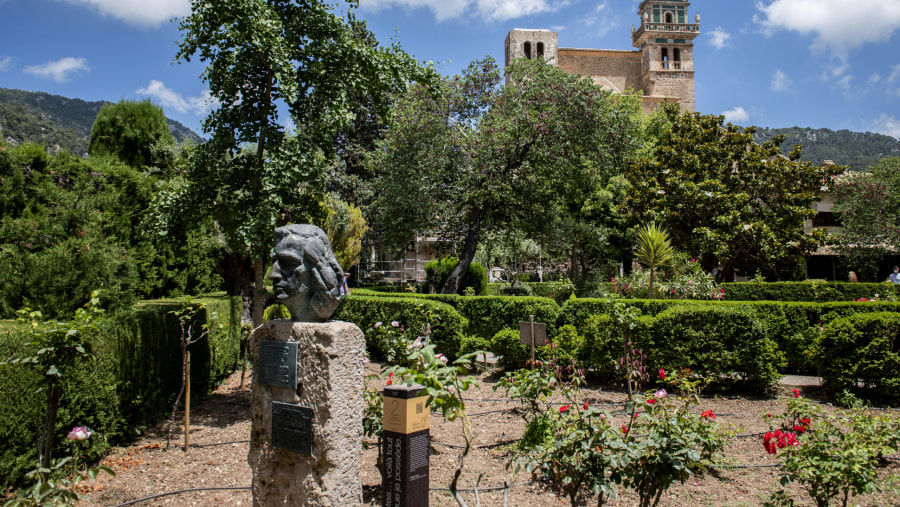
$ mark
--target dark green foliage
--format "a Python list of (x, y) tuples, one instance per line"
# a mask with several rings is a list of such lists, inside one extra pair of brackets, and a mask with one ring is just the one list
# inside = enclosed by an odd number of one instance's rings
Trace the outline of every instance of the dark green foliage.
[[(467, 327), (461, 331), (468, 334), (489, 338), (505, 327), (518, 328), (519, 322), (528, 321), (530, 315), (535, 315), (535, 321), (547, 324), (548, 337), (553, 336), (561, 309), (551, 298), (495, 296), (472, 297), (438, 294), (425, 294), (391, 293), (391, 297), (423, 299), (442, 302), (451, 306), (467, 321)], [(372, 291), (356, 290), (353, 295), (371, 295), (377, 297), (384, 297), (388, 295)]]
[[(648, 355), (644, 363), (650, 372), (662, 368), (670, 372), (688, 368), (694, 373), (715, 378), (719, 386), (726, 387), (737, 381), (736, 373), (754, 387), (765, 387), (778, 379), (777, 369), (782, 360), (775, 342), (767, 337), (764, 323), (752, 309), (733, 306), (685, 305), (675, 306), (656, 315), (647, 315), (638, 318), (630, 336), (632, 345)], [(577, 356), (606, 379), (614, 378), (615, 364), (622, 355), (622, 345), (618, 325), (608, 314), (590, 316), (583, 325), (584, 345)]]
[(509, 286), (504, 286), (499, 289), (499, 294), (502, 296), (533, 296), (533, 291), (530, 285), (518, 282), (517, 282)]
[[(437, 292), (440, 293), (447, 279), (452, 271), (459, 263), (459, 259), (455, 257), (444, 257), (444, 258), (431, 261), (425, 265), (426, 276), (426, 280), (429, 284), (433, 283)], [(458, 294), (462, 295), (467, 287), (471, 287), (475, 290), (475, 295), (489, 295), (488, 286), (489, 280), (486, 269), (479, 263), (473, 261), (469, 266), (469, 270), (464, 276), (460, 284)]]
[(491, 351), (491, 344), (490, 339), (475, 335), (464, 335), (461, 340), (460, 353), (458, 354), (463, 355), (480, 351)]
[[(178, 320), (167, 312), (181, 307), (175, 300), (143, 303), (103, 321), (92, 340), (95, 360), (83, 362), (72, 374), (62, 378), (63, 391), (57, 421), (55, 458), (71, 454), (65, 435), (75, 426), (86, 426), (103, 438), (90, 439), (85, 458), (98, 459), (110, 446), (139, 433), (170, 409), (180, 384), (180, 357)], [(47, 396), (34, 390), (39, 383), (38, 375), (31, 369), (17, 364), (0, 366), (0, 399), (16, 401), (0, 404), (0, 439), (5, 443), (0, 449), (0, 489), (22, 486), (25, 473), (37, 464), (36, 450)], [(215, 381), (234, 370), (239, 360), (240, 344), (239, 321), (241, 300), (234, 298), (200, 298), (207, 306), (207, 314), (198, 317), (209, 321), (211, 332), (209, 336), (190, 347), (192, 355), (192, 395), (201, 397), (210, 391)], [(0, 326), (0, 359), (24, 352), (25, 337), (18, 326), (3, 322)]]
[(889, 156), (896, 156), (900, 151), (900, 142), (897, 138), (882, 134), (868, 132), (862, 133), (845, 130), (815, 129), (809, 128), (792, 127), (788, 128), (757, 128), (753, 136), (756, 141), (761, 143), (779, 136), (786, 136), (782, 145), (782, 153), (788, 157), (794, 145), (803, 145), (801, 161), (808, 161), (814, 164), (821, 164), (826, 160), (831, 160), (839, 165), (848, 165), (852, 170), (861, 171), (883, 158)]
[(850, 283), (834, 282), (822, 283), (800, 282), (779, 282), (758, 284), (751, 282), (727, 283), (719, 285), (725, 289), (725, 298), (730, 301), (800, 301), (815, 302), (838, 301), (850, 301), (862, 298), (873, 299), (877, 293), (882, 298), (886, 298), (891, 293), (900, 297), (900, 285), (877, 283)]
[(518, 328), (505, 328), (498, 331), (490, 340), (490, 349), (496, 356), (501, 356), (500, 363), (504, 368), (509, 369), (520, 368), (524, 366), (525, 362), (530, 356), (530, 347), (521, 343), (520, 334)]
[(466, 332), (488, 338), (492, 337), (503, 328), (513, 328), (518, 329), (519, 322), (528, 322), (530, 314), (535, 316), (535, 321), (547, 324), (547, 337), (552, 337), (555, 333), (557, 319), (561, 309), (551, 298), (486, 296), (484, 297), (462, 297), (458, 298), (455, 306), (461, 315), (468, 319), (469, 326)]
[(115, 104), (104, 105), (97, 116), (91, 130), (89, 152), (91, 156), (110, 155), (135, 168), (145, 168), (153, 165), (152, 147), (161, 142), (175, 142), (169, 130), (166, 118), (161, 108), (153, 104), (148, 100), (137, 101), (123, 100)]
[[(341, 303), (332, 318), (354, 323), (365, 333), (370, 333), (378, 321), (386, 325), (395, 320), (418, 333), (422, 333), (428, 324), (431, 329), (431, 343), (436, 344), (436, 351), (452, 359), (458, 356), (463, 335), (469, 323), (453, 307), (443, 303), (423, 298), (371, 296), (359, 295), (355, 294), (343, 297)], [(371, 352), (380, 353), (369, 340), (367, 335), (367, 346)]]
[[(695, 308), (702, 312), (704, 308), (724, 308), (730, 311), (749, 311), (755, 320), (765, 331), (766, 338), (775, 343), (779, 352), (784, 355), (775, 362), (781, 367), (782, 361), (786, 360), (785, 372), (814, 373), (806, 351), (812, 346), (821, 326), (841, 317), (862, 313), (883, 312), (900, 312), (900, 303), (884, 302), (831, 302), (825, 303), (761, 301), (755, 302), (666, 300), (627, 300), (627, 305), (639, 308), (644, 316), (655, 317), (674, 308)], [(608, 315), (612, 300), (580, 298), (566, 302), (557, 322), (557, 326), (574, 325), (580, 334), (585, 337), (587, 350), (580, 357), (597, 367), (600, 362), (610, 359), (610, 353), (616, 361), (620, 354), (615, 348), (615, 344), (607, 346), (605, 335), (609, 332), (610, 321)]]
[(111, 158), (84, 160), (66, 153), (50, 156), (39, 145), (26, 144), (4, 151), (0, 157), (0, 316), (11, 316), (16, 309), (25, 306), (41, 311), (46, 319), (69, 316), (97, 288), (105, 289), (104, 304), (108, 309), (127, 308), (134, 300), (218, 290), (222, 282), (215, 272), (212, 237), (202, 222), (194, 233), (163, 237), (147, 234), (143, 226), (148, 206), (156, 189), (154, 179)]
[(668, 371), (678, 371), (687, 368), (703, 377), (712, 377), (727, 385), (732, 379), (717, 376), (737, 373), (752, 385), (764, 387), (778, 380), (778, 368), (784, 360), (774, 340), (767, 338), (764, 324), (750, 308), (719, 306), (701, 307), (675, 307), (645, 321), (644, 333), (637, 333), (648, 338), (635, 340), (635, 345), (649, 355), (646, 362), (650, 371), (662, 368)]
[(900, 354), (897, 346), (900, 341), (900, 313), (885, 312), (850, 316), (834, 320), (825, 326), (810, 354), (817, 365), (825, 386), (833, 392), (843, 388), (856, 389), (858, 381), (862, 381), (862, 385), (876, 394), (897, 401), (900, 387)]

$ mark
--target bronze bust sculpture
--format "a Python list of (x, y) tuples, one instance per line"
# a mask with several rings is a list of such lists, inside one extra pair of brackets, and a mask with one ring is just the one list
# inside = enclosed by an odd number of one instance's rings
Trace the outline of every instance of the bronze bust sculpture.
[(328, 320), (336, 309), (340, 301), (340, 286), (343, 281), (344, 274), (332, 251), (328, 237), (322, 229), (310, 224), (293, 224), (277, 228), (275, 232), (275, 244), (271, 255), (274, 261), (269, 276), (273, 283), (274, 295), (277, 301), (287, 307), (293, 321), (304, 322), (323, 322)]

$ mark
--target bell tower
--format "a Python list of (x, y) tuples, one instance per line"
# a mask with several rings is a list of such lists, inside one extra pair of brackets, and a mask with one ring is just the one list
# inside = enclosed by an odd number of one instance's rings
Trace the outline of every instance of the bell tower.
[(694, 87), (693, 40), (699, 35), (700, 19), (699, 14), (695, 15), (694, 23), (689, 23), (688, 12), (689, 0), (643, 0), (640, 4), (638, 12), (641, 22), (640, 28), (636, 30), (632, 28), (632, 45), (641, 52), (642, 87), (644, 92), (644, 102), (660, 103), (667, 99), (678, 103), (683, 110), (691, 112), (695, 111)]

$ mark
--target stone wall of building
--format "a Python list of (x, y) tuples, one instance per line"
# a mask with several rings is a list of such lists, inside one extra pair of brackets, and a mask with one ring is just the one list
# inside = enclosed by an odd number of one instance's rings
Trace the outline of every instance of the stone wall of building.
[(642, 90), (641, 69), (641, 53), (637, 51), (565, 48), (559, 48), (559, 69), (571, 74), (575, 74), (592, 77), (595, 83), (605, 89), (611, 90), (619, 93), (624, 92), (629, 88), (636, 90)]
[[(526, 56), (525, 50), (527, 42), (529, 44), (531, 53), (530, 58), (536, 58), (540, 56), (549, 61), (552, 65), (556, 66), (558, 58), (558, 33), (544, 29), (514, 29), (509, 32), (505, 42), (505, 61), (504, 66), (508, 66), (514, 59)], [(542, 54), (539, 54), (539, 44), (542, 45)]]
[(695, 112), (693, 72), (669, 71), (661, 71), (645, 74), (643, 87), (645, 95), (653, 97), (666, 97), (680, 104), (682, 111)]

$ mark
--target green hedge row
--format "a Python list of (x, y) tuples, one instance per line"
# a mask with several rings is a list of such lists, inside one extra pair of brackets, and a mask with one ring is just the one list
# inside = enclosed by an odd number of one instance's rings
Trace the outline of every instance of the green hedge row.
[[(473, 335), (488, 339), (505, 327), (518, 329), (519, 322), (528, 321), (530, 315), (534, 315), (536, 322), (546, 323), (548, 335), (555, 333), (557, 319), (563, 309), (549, 297), (523, 297), (479, 296), (469, 297), (453, 295), (435, 294), (391, 293), (390, 297), (425, 300), (443, 303), (453, 307), (469, 324), (460, 330), (465, 335)], [(385, 297), (389, 294), (357, 289), (351, 297), (364, 296)]]
[(900, 396), (900, 351), (900, 314), (891, 312), (881, 312), (847, 316), (834, 320), (825, 326), (810, 355), (817, 364), (825, 386), (830, 390), (868, 388), (886, 399), (896, 401)]
[(877, 293), (883, 299), (889, 295), (900, 296), (900, 284), (880, 283), (860, 283), (838, 282), (819, 283), (805, 282), (778, 282), (757, 284), (750, 281), (740, 283), (727, 283), (720, 285), (725, 291), (725, 299), (731, 301), (780, 301), (817, 302), (850, 301), (862, 298), (873, 299)]
[[(71, 454), (70, 443), (65, 437), (73, 426), (86, 426), (97, 433), (88, 443), (87, 458), (97, 458), (112, 444), (139, 433), (169, 411), (179, 388), (181, 379), (178, 319), (167, 313), (181, 307), (175, 300), (145, 302), (102, 321), (92, 339), (95, 358), (62, 379), (63, 389), (55, 434), (55, 457)], [(31, 368), (16, 364), (0, 366), (0, 442), (0, 486), (3, 490), (23, 485), (24, 474), (36, 465), (36, 452), (46, 404), (46, 393), (36, 390), (41, 384), (41, 376)], [(209, 392), (215, 381), (233, 370), (239, 364), (240, 346), (240, 298), (207, 297), (194, 300), (207, 304), (207, 312), (199, 314), (196, 319), (209, 323), (210, 336), (190, 346), (192, 366), (192, 396), (201, 397)], [(0, 327), (0, 359), (17, 354), (28, 354), (27, 339), (19, 324), (4, 322)]]
[[(644, 365), (650, 373), (663, 369), (669, 372), (689, 369), (694, 373), (713, 378), (719, 386), (728, 386), (740, 380), (748, 387), (763, 388), (777, 380), (781, 356), (775, 342), (766, 336), (766, 332), (754, 310), (744, 307), (709, 306), (701, 307), (674, 306), (657, 314), (638, 317), (628, 336), (630, 343), (647, 355)], [(614, 374), (614, 367), (623, 353), (623, 330), (608, 313), (588, 317), (579, 334), (583, 339), (574, 352), (581, 363), (591, 365), (607, 378)]]
[[(786, 371), (800, 373), (815, 372), (809, 359), (808, 351), (813, 345), (820, 328), (833, 320), (855, 314), (878, 312), (900, 312), (900, 303), (890, 302), (836, 302), (824, 303), (763, 301), (745, 302), (723, 301), (659, 300), (618, 300), (628, 305), (636, 307), (645, 315), (654, 316), (673, 308), (694, 308), (701, 309), (710, 307), (729, 308), (746, 308), (753, 311), (756, 320), (765, 332), (767, 337), (773, 341), (784, 356)], [(559, 317), (558, 326), (573, 325), (581, 332), (585, 324), (592, 315), (609, 313), (610, 300), (600, 299), (579, 298), (567, 302)]]
[[(677, 369), (689, 368), (695, 372), (735, 374), (734, 378), (720, 378), (722, 384), (740, 379), (759, 386), (777, 380), (778, 370), (797, 373), (815, 373), (815, 363), (810, 360), (820, 331), (832, 322), (846, 317), (885, 312), (900, 315), (900, 302), (824, 302), (637, 300), (614, 300), (639, 309), (641, 314), (633, 337), (634, 344), (648, 352), (648, 364), (654, 368)], [(612, 363), (621, 356), (620, 330), (613, 325), (610, 315), (612, 300), (581, 298), (570, 300), (560, 309), (550, 298), (530, 297), (465, 297), (441, 295), (362, 296), (358, 290), (350, 300), (364, 297), (369, 312), (379, 312), (377, 318), (368, 319), (369, 326), (376, 321), (397, 320), (379, 309), (390, 299), (392, 305), (410, 305), (412, 301), (428, 301), (452, 309), (462, 323), (456, 330), (465, 337), (459, 342), (466, 352), (490, 343), (495, 353), (514, 355), (508, 365), (522, 363), (524, 350), (517, 342), (518, 321), (528, 321), (528, 315), (535, 314), (537, 321), (547, 323), (549, 337), (555, 341), (568, 343), (560, 357), (570, 354), (577, 356), (583, 363), (601, 372), (611, 373)], [(449, 355), (456, 353), (452, 347), (443, 349)]]
[[(416, 333), (421, 333), (428, 324), (431, 328), (431, 340), (436, 346), (436, 350), (452, 358), (457, 357), (464, 331), (468, 326), (468, 322), (451, 306), (436, 300), (422, 297), (398, 297), (365, 295), (356, 290), (351, 296), (344, 296), (332, 319), (355, 323), (369, 337), (377, 321), (387, 325), (392, 321), (396, 321)], [(374, 350), (380, 357), (382, 351)], [(369, 342), (370, 352), (374, 347)]]

